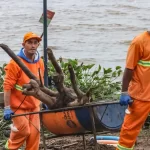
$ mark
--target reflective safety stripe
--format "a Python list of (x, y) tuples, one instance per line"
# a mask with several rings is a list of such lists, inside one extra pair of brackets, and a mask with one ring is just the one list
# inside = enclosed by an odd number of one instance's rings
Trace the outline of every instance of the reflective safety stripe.
[(23, 91), (22, 86), (20, 86), (16, 84), (15, 87), (17, 90), (22, 91)]
[(150, 61), (146, 61), (140, 60), (138, 62), (139, 65), (146, 67), (150, 67)]
[(117, 147), (118, 150), (133, 150), (134, 146), (131, 148), (127, 148), (122, 146), (118, 144)]

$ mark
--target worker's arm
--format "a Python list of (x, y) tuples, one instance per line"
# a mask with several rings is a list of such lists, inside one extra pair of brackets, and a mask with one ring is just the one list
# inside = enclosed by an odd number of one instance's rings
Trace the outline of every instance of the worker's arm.
[(122, 92), (127, 92), (128, 91), (128, 87), (131, 80), (132, 79), (133, 71), (132, 69), (125, 68), (123, 76), (122, 85)]
[(10, 102), (11, 90), (7, 90), (9, 91), (4, 91), (4, 103), (5, 107), (8, 106), (10, 106)]
[(10, 120), (11, 119), (11, 115), (14, 114), (10, 107), (10, 100), (11, 90), (7, 90), (9, 91), (4, 91), (4, 106), (5, 104), (4, 111), (4, 119), (6, 120)]
[(9, 91), (4, 91), (4, 106), (5, 104), (4, 111), (4, 119), (6, 120), (10, 120), (11, 119), (11, 115), (14, 114), (10, 107), (10, 102), (11, 90), (7, 90)]
[(4, 111), (4, 119), (6, 120), (10, 120), (11, 118), (12, 113), (13, 115), (13, 110), (12, 112), (11, 108), (10, 104), (11, 105), (10, 101), (11, 97), (11, 90), (13, 89), (17, 79), (19, 72), (18, 66), (11, 61), (5, 68), (5, 76), (3, 85), (4, 91), (4, 106), (5, 104)]
[(133, 72), (133, 70), (131, 69), (125, 68), (124, 74), (123, 75), (122, 86), (122, 90), (120, 98), (120, 104), (123, 105), (127, 105), (132, 102), (131, 98), (128, 94), (128, 90), (129, 84), (132, 78)]
[(142, 58), (143, 54), (143, 39), (142, 41), (138, 36), (134, 38), (129, 47), (126, 60), (126, 65), (124, 66), (126, 66), (123, 77), (122, 83), (122, 87), (120, 99), (120, 104), (123, 105), (127, 105), (132, 102), (132, 98), (130, 96), (128, 92), (128, 88), (133, 75), (133, 72), (137, 65), (139, 60)]

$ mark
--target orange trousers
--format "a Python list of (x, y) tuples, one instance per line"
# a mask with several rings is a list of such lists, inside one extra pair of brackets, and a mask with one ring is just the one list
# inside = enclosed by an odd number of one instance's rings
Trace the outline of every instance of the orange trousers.
[[(39, 114), (32, 114), (34, 115), (29, 115), (16, 117), (12, 119), (13, 123), (13, 127), (14, 125), (18, 130), (19, 131), (15, 132), (11, 130), (10, 137), (7, 142), (5, 146), (6, 149), (11, 150), (16, 150), (22, 146), (25, 142), (26, 147), (25, 150), (39, 150), (40, 134), (40, 125)], [(21, 109), (18, 109), (15, 113), (15, 115), (18, 114), (26, 113), (31, 112), (35, 112), (40, 110), (40, 108), (38, 107), (34, 109), (25, 110)], [(11, 109), (14, 111), (16, 110)]]
[(136, 140), (137, 137), (148, 116), (150, 112), (150, 101), (146, 101), (134, 100), (132, 104), (128, 106), (128, 108), (130, 112), (130, 114), (126, 114), (124, 120), (121, 130), (120, 135), (119, 143), (116, 150), (126, 150), (124, 149), (132, 150), (135, 144)]

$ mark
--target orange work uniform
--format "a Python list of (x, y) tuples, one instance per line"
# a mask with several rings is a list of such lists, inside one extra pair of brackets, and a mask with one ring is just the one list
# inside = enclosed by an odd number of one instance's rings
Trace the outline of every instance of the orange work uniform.
[(128, 106), (130, 113), (125, 115), (124, 122), (121, 129), (119, 143), (117, 147), (117, 150), (133, 150), (136, 139), (150, 111), (150, 34), (146, 31), (133, 39), (129, 48), (126, 60), (126, 68), (134, 70), (133, 71), (133, 75), (128, 88), (128, 92), (130, 96), (133, 100), (132, 104)]
[[(26, 96), (22, 94), (22, 88), (23, 84), (29, 83), (30, 79), (27, 76), (21, 69), (14, 61), (15, 60), (11, 60), (9, 64), (5, 67), (5, 71), (6, 73), (3, 86), (4, 86), (4, 92), (6, 92), (9, 90), (11, 90), (10, 106), (12, 110), (15, 114), (19, 114), (31, 112), (35, 112), (40, 110), (40, 101), (35, 98), (32, 96)], [(11, 131), (10, 137), (7, 142), (5, 146), (6, 149), (12, 150), (16, 150), (22, 145), (26, 142), (26, 150), (37, 150), (39, 149), (40, 135), (40, 126), (39, 115), (37, 114), (33, 114), (35, 115), (31, 115), (16, 117), (12, 119), (13, 124), (18, 130), (17, 132)], [(19, 57), (20, 59), (33, 74), (38, 78), (39, 78), (39, 74), (38, 69), (40, 68), (41, 75), (43, 78), (44, 74), (44, 66), (43, 61), (40, 57), (36, 62), (30, 63), (28, 61), (21, 57)], [(22, 54), (20, 55), (23, 55), (23, 51)]]

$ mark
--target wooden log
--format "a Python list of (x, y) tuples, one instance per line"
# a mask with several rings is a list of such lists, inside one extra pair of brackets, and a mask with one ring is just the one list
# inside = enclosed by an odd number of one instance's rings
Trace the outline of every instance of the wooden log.
[(13, 59), (24, 72), (29, 78), (34, 80), (38, 82), (37, 83), (40, 85), (40, 89), (45, 93), (51, 96), (57, 96), (58, 94), (58, 92), (55, 92), (51, 90), (46, 87), (43, 87), (41, 84), (40, 80), (38, 79), (37, 78), (24, 64), (19, 58), (20, 57), (17, 57), (13, 51), (6, 45), (4, 44), (0, 44), (0, 47)]
[(0, 44), (0, 47), (13, 59), (24, 72), (25, 72), (27, 76), (31, 79), (37, 80), (37, 79), (33, 73), (31, 72), (30, 71), (23, 63), (19, 58), (20, 57), (17, 57), (13, 51), (6, 45), (4, 44)]
[[(24, 85), (23, 94), (31, 96), (33, 96), (38, 99), (42, 102), (48, 105), (49, 108), (59, 108), (68, 106), (72, 106), (83, 105), (87, 102), (89, 101), (89, 96), (82, 92), (77, 86), (76, 80), (75, 76), (74, 71), (71, 65), (70, 64), (68, 69), (69, 69), (71, 80), (72, 86), (74, 91), (69, 90), (69, 88), (65, 87), (64, 82), (64, 76), (63, 72), (56, 59), (52, 51), (49, 47), (47, 48), (48, 56), (49, 59), (52, 63), (56, 71), (56, 75), (53, 78), (56, 88), (58, 92), (53, 91), (43, 86), (41, 79), (36, 78), (36, 77), (24, 64), (19, 57), (15, 55), (11, 49), (6, 45), (4, 44), (0, 44), (0, 47), (13, 59), (24, 72), (31, 80), (29, 81), (31, 82)], [(39, 71), (39, 75), (40, 77), (40, 73)]]
[(70, 78), (72, 85), (72, 86), (74, 90), (77, 95), (77, 96), (80, 100), (84, 94), (77, 86), (76, 77), (73, 69), (70, 63), (68, 66), (68, 69), (70, 73)]
[(53, 79), (55, 83), (57, 89), (60, 94), (62, 94), (64, 91), (64, 76), (63, 72), (61, 68), (57, 62), (57, 61), (50, 47), (47, 48), (48, 59), (50, 60), (56, 71), (56, 73), (53, 77)]

